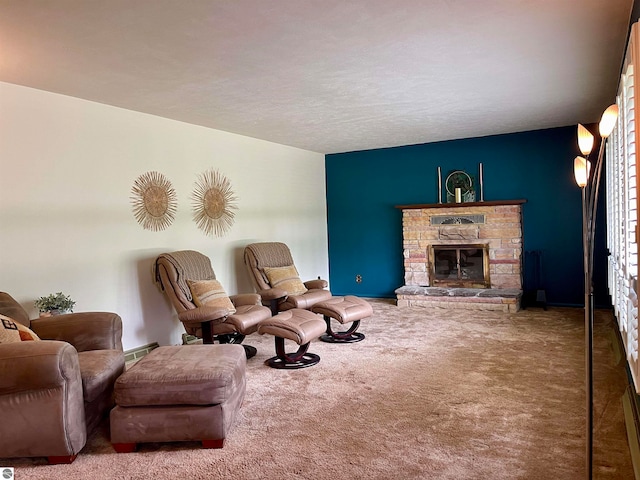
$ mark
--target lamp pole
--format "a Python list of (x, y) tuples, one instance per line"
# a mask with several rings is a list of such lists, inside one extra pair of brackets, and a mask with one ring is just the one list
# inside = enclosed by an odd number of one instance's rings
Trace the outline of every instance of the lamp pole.
[(587, 159), (593, 148), (594, 136), (584, 127), (578, 124), (578, 142), (581, 153), (587, 157), (576, 157), (574, 161), (574, 173), (576, 182), (581, 189), (582, 201), (583, 266), (584, 270), (585, 354), (586, 431), (586, 449), (585, 460), (586, 478), (591, 480), (593, 468), (593, 332), (594, 307), (593, 284), (593, 265), (595, 234), (595, 227), (599, 186), (606, 140), (613, 130), (618, 116), (618, 106), (614, 104), (607, 108), (603, 114), (599, 126), (601, 140), (594, 172), (590, 172), (590, 163)]
[(590, 248), (589, 241), (589, 233), (588, 226), (589, 224), (586, 185), (580, 189), (582, 195), (583, 247), (584, 287), (584, 303), (585, 347), (585, 382), (586, 404), (586, 445), (585, 466), (587, 474), (586, 478), (590, 480), (592, 478), (593, 454), (593, 380), (592, 376), (593, 358), (592, 352), (593, 340), (593, 299), (592, 278), (588, 253)]

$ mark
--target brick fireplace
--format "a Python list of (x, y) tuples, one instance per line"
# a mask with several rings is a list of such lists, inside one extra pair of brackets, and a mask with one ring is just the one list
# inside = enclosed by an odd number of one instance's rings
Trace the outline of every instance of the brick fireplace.
[(413, 305), (486, 310), (518, 311), (522, 294), (522, 205), (526, 200), (501, 201), (397, 206), (402, 209), (403, 228), (404, 285), (396, 290), (398, 306), (409, 306)]

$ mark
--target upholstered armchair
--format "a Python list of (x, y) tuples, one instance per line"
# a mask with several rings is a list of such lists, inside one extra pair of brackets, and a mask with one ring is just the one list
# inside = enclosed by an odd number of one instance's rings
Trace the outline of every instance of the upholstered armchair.
[[(260, 296), (254, 293), (247, 293), (227, 296), (222, 286), (217, 280), (209, 258), (198, 251), (187, 250), (161, 254), (157, 258), (155, 264), (155, 275), (156, 281), (170, 301), (184, 326), (187, 333), (203, 339), (203, 343), (210, 344), (216, 341), (220, 343), (242, 343), (246, 335), (256, 332), (261, 321), (271, 317), (271, 311), (262, 305)], [(243, 345), (249, 359), (257, 352), (253, 346)]]
[(68, 314), (31, 320), (23, 307), (7, 293), (0, 291), (0, 312), (3, 316), (3, 328), (15, 330), (18, 323), (30, 328), (41, 340), (0, 343), (0, 458), (47, 456), (50, 463), (71, 463), (84, 446), (89, 435), (113, 406), (113, 385), (124, 370), (124, 355), (121, 342), (122, 322), (118, 314), (98, 312)]
[(278, 242), (263, 242), (246, 245), (244, 252), (244, 261), (255, 289), (262, 299), (263, 303), (271, 308), (273, 314), (295, 308), (309, 310), (317, 303), (332, 298), (331, 292), (327, 290), (328, 282), (320, 278), (303, 282), (299, 278), (290, 250), (286, 244)]

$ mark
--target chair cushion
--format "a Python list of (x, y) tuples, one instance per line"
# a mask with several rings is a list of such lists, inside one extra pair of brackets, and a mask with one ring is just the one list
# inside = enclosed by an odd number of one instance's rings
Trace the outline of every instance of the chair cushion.
[(32, 330), (18, 322), (7, 316), (0, 314), (0, 343), (10, 343), (24, 341), (28, 341), (41, 340)]
[(299, 277), (297, 270), (293, 264), (289, 266), (281, 267), (265, 267), (264, 270), (267, 277), (272, 288), (278, 288), (286, 291), (290, 295), (301, 295), (307, 292), (307, 289)]
[(299, 309), (292, 309), (278, 314), (261, 322), (258, 327), (258, 333), (262, 335), (269, 334), (286, 339), (294, 341), (300, 345), (306, 344), (316, 339), (326, 332), (326, 324), (319, 316), (307, 310)]
[(124, 356), (121, 350), (92, 350), (78, 353), (78, 359), (85, 403), (91, 402), (95, 399), (107, 389), (111, 387), (124, 370)]
[(216, 280), (205, 280), (197, 281), (187, 280), (188, 284), (192, 294), (194, 302), (197, 306), (201, 307), (203, 306), (224, 308), (228, 310), (230, 314), (236, 313), (236, 309), (220, 283)]
[(343, 297), (333, 297), (328, 300), (316, 303), (311, 309), (312, 312), (328, 317), (332, 318), (343, 324), (353, 322), (371, 316), (373, 312), (372, 306), (366, 301), (356, 296), (348, 295)]

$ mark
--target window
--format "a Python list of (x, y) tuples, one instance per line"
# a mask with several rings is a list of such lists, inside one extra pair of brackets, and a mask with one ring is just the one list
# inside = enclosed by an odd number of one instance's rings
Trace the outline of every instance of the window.
[(637, 134), (635, 116), (635, 69), (640, 68), (638, 61), (640, 42), (637, 23), (632, 28), (617, 97), (619, 116), (617, 124), (607, 143), (606, 184), (607, 245), (609, 250), (609, 266), (608, 285), (625, 348), (627, 358), (637, 393), (640, 393), (640, 363), (638, 352), (638, 318), (637, 295), (638, 259), (638, 225), (637, 221), (638, 203), (637, 187), (638, 167), (636, 160)]

